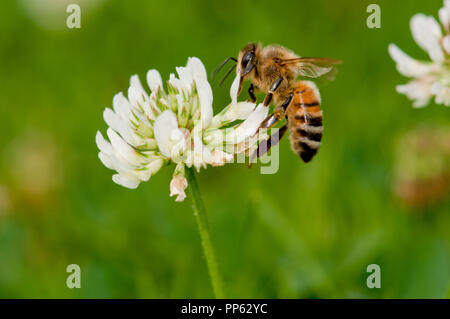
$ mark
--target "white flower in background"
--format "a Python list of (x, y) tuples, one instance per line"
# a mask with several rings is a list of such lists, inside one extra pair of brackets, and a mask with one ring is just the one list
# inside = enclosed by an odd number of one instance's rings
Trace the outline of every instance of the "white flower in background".
[(413, 107), (425, 107), (434, 96), (436, 104), (443, 104), (450, 107), (450, 0), (444, 0), (444, 7), (439, 10), (439, 16), (443, 29), (434, 17), (425, 15), (420, 13), (413, 16), (410, 22), (410, 26), (412, 33), (414, 39), (419, 46), (428, 53), (432, 61), (428, 62), (415, 60), (406, 54), (394, 44), (389, 44), (389, 52), (393, 60), (396, 62), (398, 71), (404, 76), (414, 78), (407, 84), (397, 86), (397, 91), (405, 95), (412, 100), (414, 100)]
[[(229, 91), (233, 102), (214, 117), (212, 108), (213, 96), (204, 66), (200, 60), (195, 58), (189, 58), (186, 67), (176, 67), (178, 77), (171, 73), (167, 85), (167, 93), (164, 88), (160, 74), (155, 70), (149, 70), (147, 74), (147, 83), (150, 89), (150, 95), (145, 91), (137, 75), (131, 76), (127, 99), (121, 92), (113, 98), (113, 109), (105, 108), (104, 119), (108, 126), (107, 132), (109, 143), (99, 131), (96, 138), (100, 159), (105, 166), (116, 171), (112, 178), (115, 183), (131, 189), (136, 188), (140, 182), (149, 180), (164, 164), (175, 163), (176, 167), (170, 186), (170, 196), (177, 196), (176, 201), (183, 201), (186, 196), (184, 191), (187, 186), (184, 168), (194, 166), (198, 171), (208, 165), (220, 166), (233, 160), (235, 154), (243, 153), (247, 155), (255, 150), (259, 141), (268, 136), (264, 134), (256, 134), (259, 125), (267, 115), (269, 109), (261, 104), (257, 106), (248, 102), (237, 102), (237, 88), (234, 84)], [(231, 123), (241, 121), (230, 128)]]

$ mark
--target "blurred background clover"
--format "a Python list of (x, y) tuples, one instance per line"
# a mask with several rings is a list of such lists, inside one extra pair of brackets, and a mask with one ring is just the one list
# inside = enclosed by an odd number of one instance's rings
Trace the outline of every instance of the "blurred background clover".
[(395, 190), (397, 194), (406, 204), (419, 210), (424, 209), (448, 198), (450, 191), (450, 127), (423, 127), (411, 131), (405, 134), (398, 143), (396, 156), (395, 171), (395, 175), (396, 181)]

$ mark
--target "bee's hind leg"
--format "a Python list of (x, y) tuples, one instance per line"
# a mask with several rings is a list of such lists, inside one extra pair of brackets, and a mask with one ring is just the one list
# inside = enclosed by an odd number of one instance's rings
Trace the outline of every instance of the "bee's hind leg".
[[(251, 167), (253, 160), (260, 157), (266, 153), (273, 146), (277, 145), (286, 132), (287, 128), (287, 123), (276, 132), (277, 133), (272, 134), (268, 140), (260, 142), (256, 150), (250, 158), (249, 167)], [(287, 107), (291, 104), (293, 96), (291, 92), (282, 105), (278, 106), (271, 115), (268, 116), (261, 124), (257, 132), (259, 132), (259, 129), (264, 129), (273, 127), (278, 121), (282, 120), (285, 115)]]
[(264, 141), (260, 142), (257, 148), (250, 158), (249, 165), (249, 169), (252, 165), (252, 161), (253, 162), (255, 158), (259, 158), (265, 154), (269, 151), (271, 147), (277, 145), (286, 132), (287, 130), (287, 124), (283, 125), (278, 131), (271, 135), (269, 139)]

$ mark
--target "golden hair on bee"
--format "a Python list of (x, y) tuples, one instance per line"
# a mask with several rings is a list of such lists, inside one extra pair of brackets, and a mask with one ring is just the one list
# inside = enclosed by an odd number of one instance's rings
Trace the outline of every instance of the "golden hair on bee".
[(259, 44), (249, 43), (239, 52), (238, 59), (238, 68), (241, 74), (240, 89), (242, 89), (242, 83), (246, 78), (250, 79), (255, 89), (265, 92), (269, 91), (271, 86), (278, 78), (282, 77), (284, 81), (280, 85), (277, 90), (277, 97), (286, 91), (290, 87), (290, 82), (296, 78), (296, 68), (294, 64), (288, 64), (283, 66), (279, 63), (283, 60), (299, 58), (293, 52), (281, 46), (273, 45), (263, 47)]

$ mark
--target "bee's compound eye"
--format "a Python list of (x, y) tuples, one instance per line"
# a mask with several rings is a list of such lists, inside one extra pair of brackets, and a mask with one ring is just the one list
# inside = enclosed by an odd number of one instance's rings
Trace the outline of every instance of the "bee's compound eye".
[(245, 67), (247, 66), (249, 62), (253, 59), (254, 55), (254, 53), (250, 51), (251, 52), (248, 52), (243, 56), (242, 61), (242, 66)]

